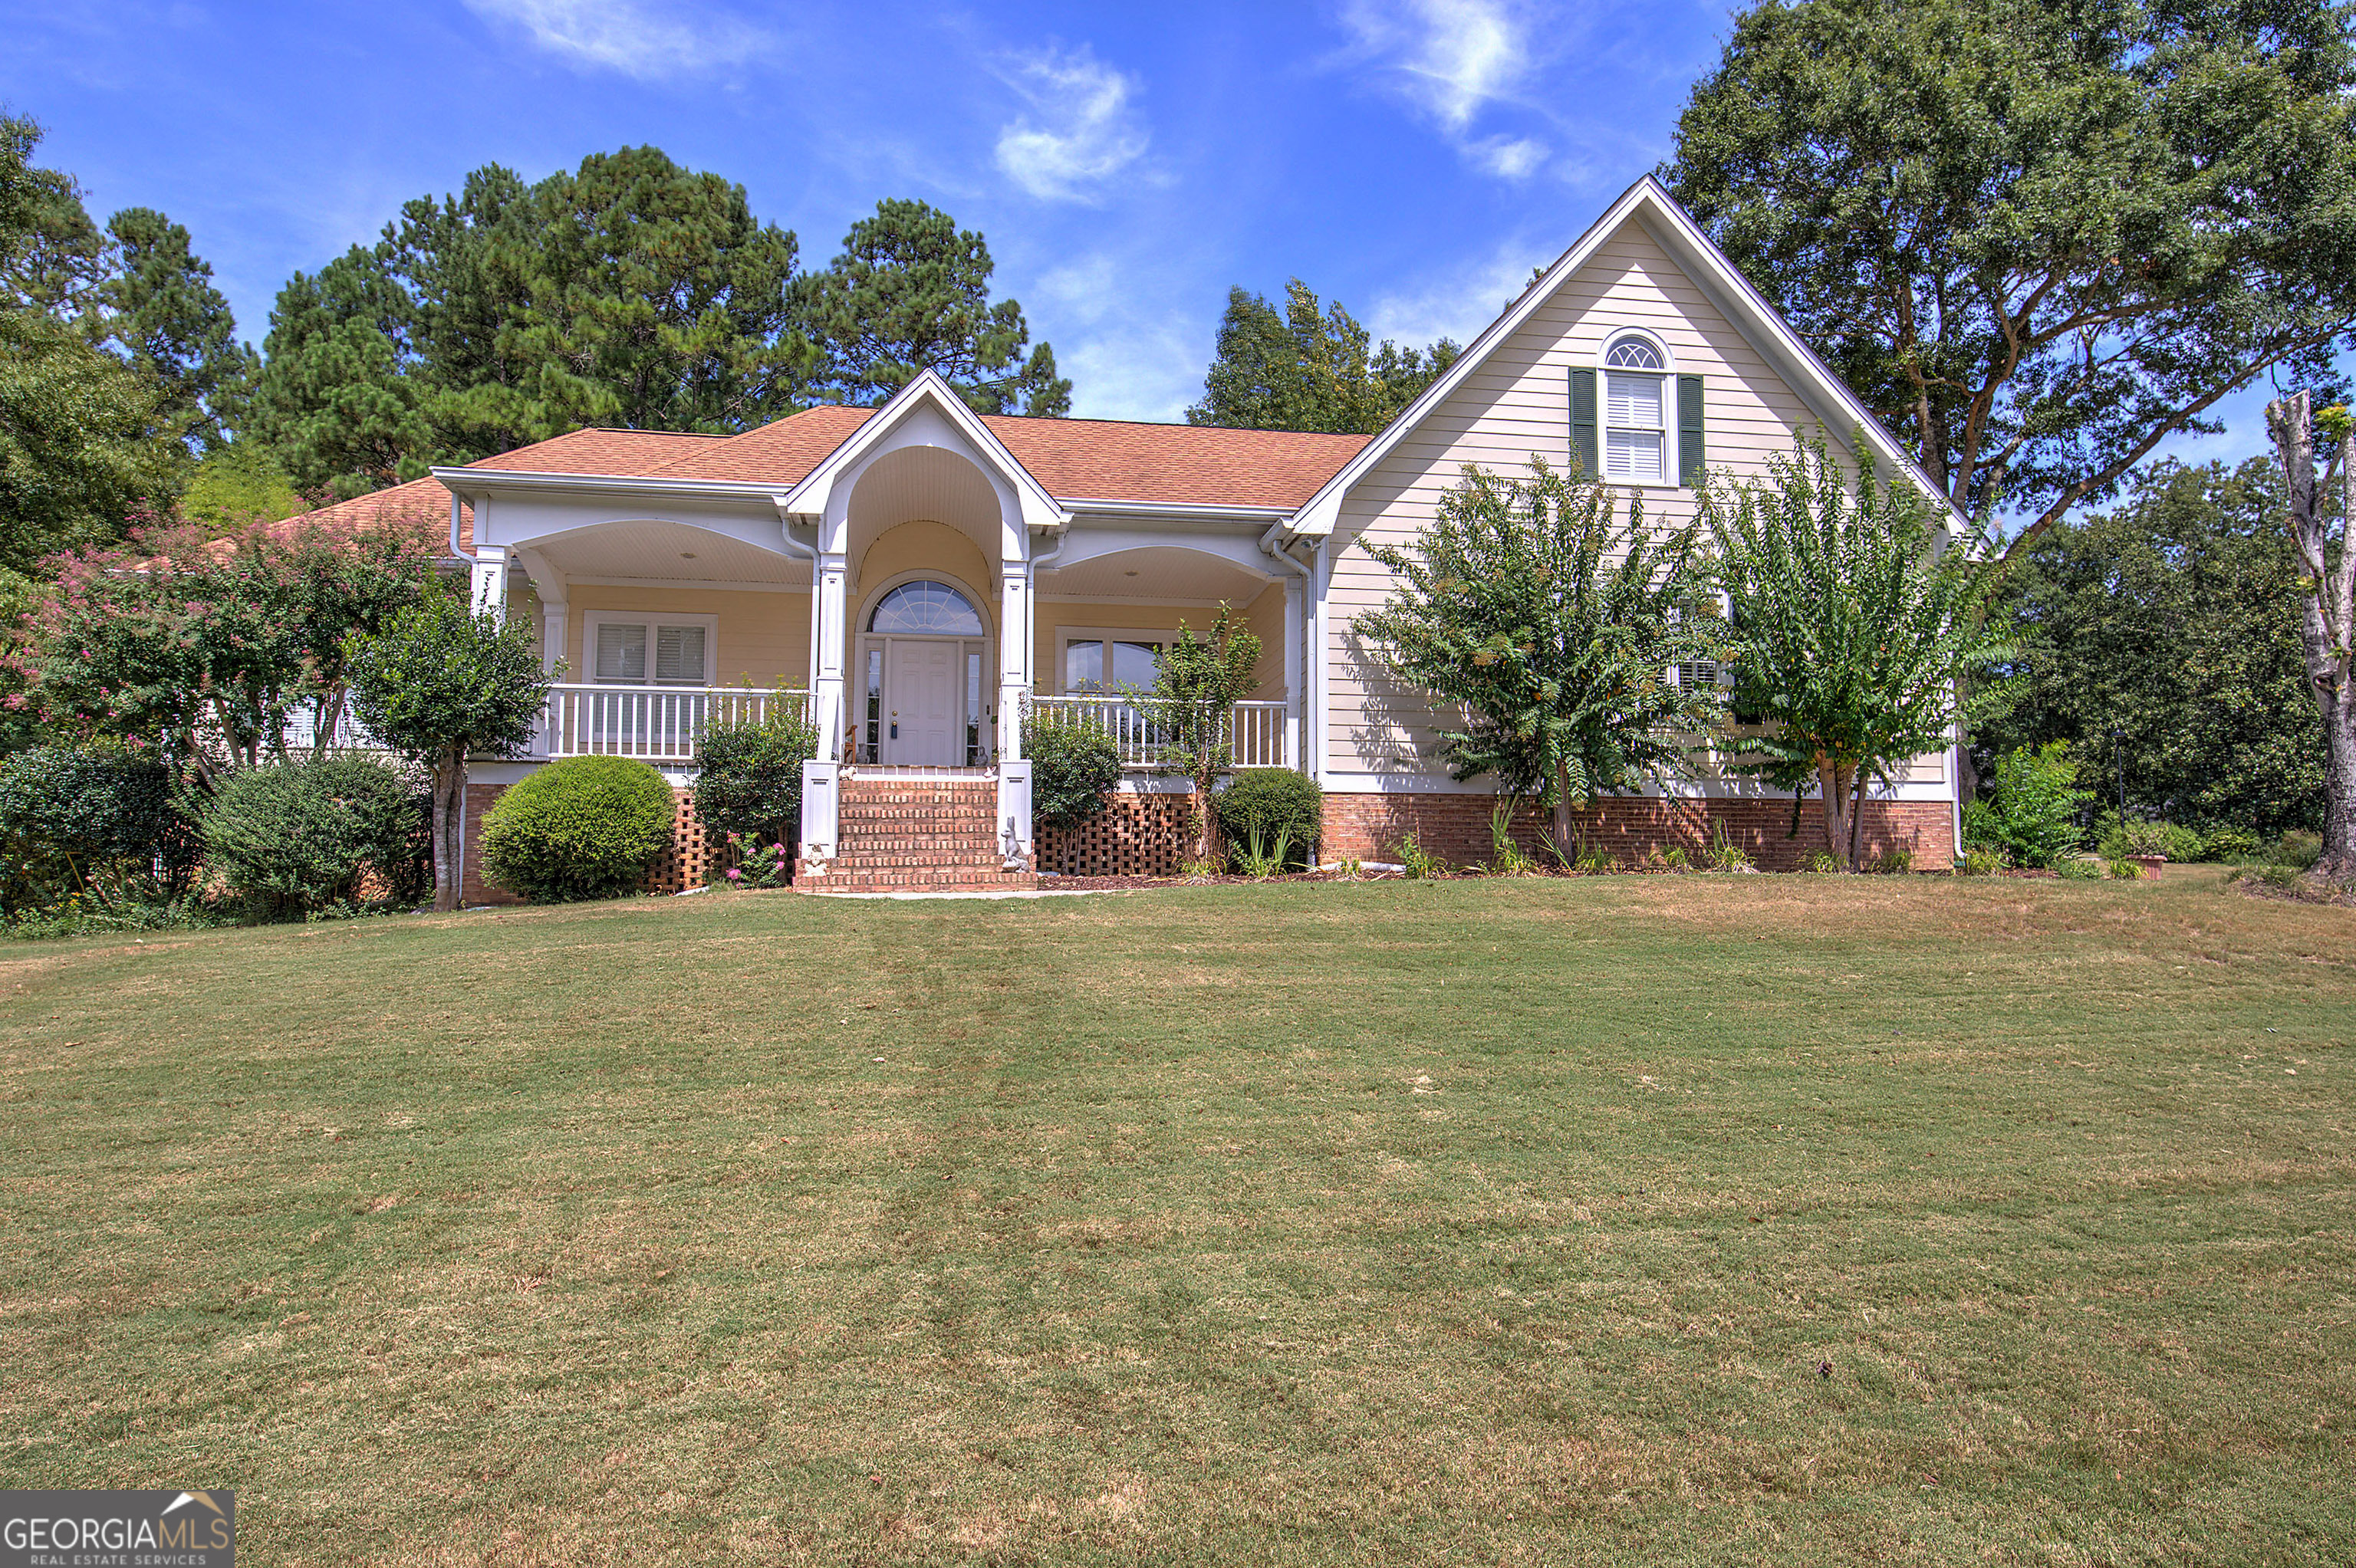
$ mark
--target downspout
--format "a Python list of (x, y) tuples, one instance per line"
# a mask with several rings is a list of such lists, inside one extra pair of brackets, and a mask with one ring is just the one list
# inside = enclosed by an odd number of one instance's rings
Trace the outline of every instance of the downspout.
[(1317, 779), (1322, 773), (1322, 751), (1312, 741), (1318, 707), (1314, 696), (1317, 681), (1314, 653), (1322, 645), (1316, 632), (1319, 621), (1315, 572), (1297, 559), (1279, 538), (1286, 525), (1280, 523), (1272, 526), (1260, 539), (1260, 549), (1302, 581), (1301, 647), (1298, 649), (1302, 690), (1297, 694), (1301, 712), (1300, 757), (1309, 776)]
[(780, 505), (781, 538), (789, 553), (809, 561), (811, 571), (809, 631), (805, 676), (806, 701), (815, 705), (815, 675), (818, 664), (819, 630), (818, 608), (819, 575), (819, 551), (815, 537), (807, 547), (794, 536), (791, 517), (782, 510), (782, 496), (772, 498)]
[(1026, 658), (1034, 662), (1030, 684), (1035, 688), (1040, 677), (1036, 668), (1037, 645), (1035, 631), (1036, 609), (1039, 594), (1038, 576), (1042, 567), (1053, 567), (1069, 540), (1069, 522), (1053, 535), (1051, 547), (1043, 552), (1033, 544), (1026, 529), (1025, 545), (1028, 551), (1029, 588), (1024, 606), (1025, 623), (1023, 632)]
[(453, 559), (462, 559), (460, 544), (463, 501), (457, 493), (453, 490), (451, 497), (449, 539), (450, 554)]

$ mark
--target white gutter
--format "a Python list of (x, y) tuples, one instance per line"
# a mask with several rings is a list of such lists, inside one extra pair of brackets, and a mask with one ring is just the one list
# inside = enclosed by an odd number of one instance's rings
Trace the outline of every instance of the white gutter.
[(454, 559), (464, 559), (461, 548), (461, 532), (463, 500), (454, 489), (451, 493), (450, 524), (449, 532), (450, 556)]
[(775, 483), (604, 475), (590, 475), (436, 466), (430, 473), (455, 495), (463, 493), (489, 494), (504, 491), (543, 491), (651, 495), (726, 501), (774, 502), (779, 488)]
[(1255, 523), (1269, 520), (1281, 521), (1292, 517), (1293, 508), (1280, 506), (1159, 502), (1140, 501), (1111, 498), (1055, 496), (1056, 503), (1073, 512), (1105, 517), (1122, 517), (1162, 520), (1194, 520)]

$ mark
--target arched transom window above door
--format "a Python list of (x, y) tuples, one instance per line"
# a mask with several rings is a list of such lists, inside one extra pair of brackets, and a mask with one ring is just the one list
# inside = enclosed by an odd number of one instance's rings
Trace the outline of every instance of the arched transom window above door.
[(868, 628), (871, 632), (906, 635), (974, 636), (985, 634), (981, 616), (965, 594), (945, 583), (926, 579), (902, 583), (886, 592), (874, 607)]

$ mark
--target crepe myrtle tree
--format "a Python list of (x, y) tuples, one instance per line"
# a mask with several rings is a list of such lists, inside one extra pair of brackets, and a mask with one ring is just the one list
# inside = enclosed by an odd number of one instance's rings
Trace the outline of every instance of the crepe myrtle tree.
[[(1854, 869), (1860, 860), (1862, 805), (1874, 782), (1888, 783), (1907, 759), (1946, 746), (1960, 718), (1966, 677), (1989, 667), (2011, 650), (1985, 612), (2002, 567), (1989, 558), (1986, 528), (1948, 533), (1939, 527), (1933, 499), (1905, 481), (1882, 484), (1869, 456), (1851, 477), (1819, 433), (1796, 432), (1792, 454), (1771, 454), (1769, 476), (1705, 492), (1701, 509), (1718, 546), (1717, 575), (1729, 615), (1728, 661), (1733, 666), (1738, 708), (1765, 721), (1734, 766), (1796, 794), (1813, 783), (1819, 792), (1829, 844)], [(1851, 446), (1867, 453), (1861, 429)]]
[(526, 623), (474, 612), (461, 594), (438, 579), (418, 603), (396, 613), (380, 632), (348, 638), (345, 649), (353, 710), (362, 727), (384, 744), (426, 766), (432, 781), (434, 908), (446, 912), (458, 907), (466, 783), (470, 755), (512, 757), (525, 751), (562, 662), (544, 673)]
[(1431, 696), (1440, 715), (1462, 714), (1462, 726), (1438, 729), (1441, 754), (1459, 781), (1494, 774), (1503, 794), (1550, 805), (1557, 848), (1571, 854), (1572, 812), (1601, 795), (1623, 794), (1686, 773), (1696, 744), (1723, 727), (1722, 701), (1714, 687), (1679, 682), (1672, 671), (1718, 658), (1720, 638), (1698, 524), (1656, 530), (1633, 495), (1622, 520), (1614, 491), (1601, 483), (1576, 483), (1535, 456), (1527, 476), (1505, 476), (1471, 464), (1441, 499), (1432, 522), (1405, 544), (1369, 547), (1404, 584), (1378, 612), (1357, 618), (1356, 630), (1402, 680)]
[(1183, 619), (1158, 662), (1155, 683), (1150, 693), (1140, 693), (1149, 721), (1162, 738), (1162, 767), (1193, 781), (1195, 813), (1194, 859), (1207, 862), (1215, 855), (1217, 829), (1210, 801), (1218, 774), (1234, 765), (1233, 726), (1235, 705), (1254, 690), (1262, 642), (1230, 606), (1222, 603), (1206, 635), (1199, 639)]
[[(2356, 419), (2346, 405), (2335, 402), (2318, 411), (2312, 392), (2303, 390), (2269, 403), (2266, 421), (2286, 475), (2291, 531), (2301, 574), (2298, 583), (2305, 674), (2325, 731), (2326, 795), (2322, 852), (2308, 874), (2334, 883), (2356, 879), (2356, 538), (2351, 538), (2351, 516), (2356, 516)], [(2319, 436), (2327, 449), (2320, 476), (2315, 456)], [(2331, 505), (2329, 493), (2335, 480), (2340, 489), (2337, 507)]]

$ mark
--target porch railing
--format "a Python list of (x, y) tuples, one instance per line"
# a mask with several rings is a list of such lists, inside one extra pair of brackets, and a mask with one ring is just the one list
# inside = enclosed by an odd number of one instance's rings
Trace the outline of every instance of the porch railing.
[[(1169, 748), (1168, 735), (1150, 719), (1149, 705), (1118, 695), (1031, 697), (1030, 712), (1040, 717), (1101, 729), (1112, 738), (1124, 768), (1144, 769), (1162, 765)], [(1281, 700), (1253, 700), (1237, 703), (1226, 718), (1226, 736), (1237, 767), (1288, 766), (1288, 703)]]
[(534, 754), (552, 758), (584, 755), (622, 755), (651, 761), (684, 762), (692, 758), (703, 730), (714, 723), (763, 720), (782, 712), (798, 717), (808, 714), (807, 692), (736, 688), (662, 687), (655, 688), (570, 684), (551, 688)]

